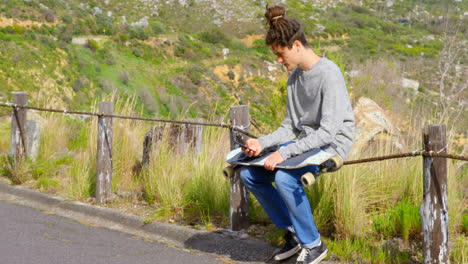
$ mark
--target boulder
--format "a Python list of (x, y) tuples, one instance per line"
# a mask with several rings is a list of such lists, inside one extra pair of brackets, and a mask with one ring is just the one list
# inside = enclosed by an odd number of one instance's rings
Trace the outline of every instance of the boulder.
[(402, 78), (401, 83), (402, 87), (405, 88), (414, 90), (414, 92), (417, 92), (419, 87), (419, 82), (415, 80), (404, 78)]
[(370, 149), (374, 150), (376, 146), (372, 146), (372, 143), (378, 141), (387, 141), (394, 148), (400, 150), (404, 149), (401, 143), (401, 135), (399, 130), (393, 126), (389, 119), (384, 112), (384, 111), (377, 103), (370, 99), (363, 97), (361, 97), (355, 104), (353, 108), (356, 122), (355, 137), (354, 145), (352, 150), (352, 154), (357, 154), (361, 153), (366, 149)]

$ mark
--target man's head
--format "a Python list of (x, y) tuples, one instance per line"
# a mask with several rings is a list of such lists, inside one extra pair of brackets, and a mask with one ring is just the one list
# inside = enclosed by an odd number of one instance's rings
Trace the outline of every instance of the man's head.
[(267, 4), (265, 16), (267, 20), (269, 25), (269, 29), (266, 35), (265, 39), (265, 43), (270, 46), (277, 45), (284, 47), (292, 48), (295, 41), (299, 41), (304, 47), (309, 47), (303, 31), (302, 25), (295, 19), (285, 17), (286, 12), (284, 7), (280, 6), (274, 6), (269, 8)]
[(305, 37), (301, 24), (296, 19), (286, 18), (285, 15), (285, 8), (281, 6), (267, 7), (267, 10), (265, 14), (269, 25), (269, 29), (265, 38), (265, 43), (270, 46), (277, 57), (279, 63), (283, 64), (288, 70), (292, 70), (301, 63), (301, 52), (305, 49), (309, 49), (309, 46)]
[(282, 64), (288, 71), (292, 70), (302, 62), (302, 56), (301, 50), (304, 48), (299, 40), (295, 40), (292, 45), (291, 48), (274, 43), (271, 45), (273, 53), (277, 56), (277, 59), (278, 63)]

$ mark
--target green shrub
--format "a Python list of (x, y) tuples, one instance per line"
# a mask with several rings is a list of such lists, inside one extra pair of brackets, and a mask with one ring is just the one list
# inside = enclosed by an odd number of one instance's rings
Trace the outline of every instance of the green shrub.
[[(193, 82), (191, 83), (195, 83), (198, 81), (202, 78), (202, 76), (204, 69), (197, 65), (193, 65), (186, 71), (187, 77)], [(186, 70), (182, 68), (182, 71), (184, 71)]]
[(354, 5), (351, 7), (354, 12), (359, 13), (368, 14), (371, 12), (368, 9), (362, 6), (356, 6)]
[(87, 16), (85, 20), (80, 28), (81, 28), (83, 32), (96, 33), (98, 33), (98, 26), (94, 17), (90, 16), (88, 18)]
[(50, 35), (54, 33), (55, 31), (55, 27), (50, 27), (47, 25), (43, 24), (39, 30), (39, 33), (45, 35)]
[(229, 70), (228, 74), (227, 74), (230, 80), (234, 80), (235, 78), (235, 73), (231, 70)]
[(87, 32), (87, 27), (85, 25), (83, 20), (78, 19), (75, 23), (72, 28), (72, 34), (75, 35), (80, 35), (85, 33), (83, 32)]
[(134, 49), (133, 47), (132, 54), (137, 57), (141, 57), (142, 55), (142, 54), (139, 48), (137, 47), (135, 47)]
[(125, 70), (121, 71), (119, 75), (119, 79), (123, 84), (128, 85), (130, 81), (130, 77), (129, 73)]
[(123, 33), (119, 33), (118, 36), (118, 41), (122, 44), (126, 43), (128, 41), (129, 37), (128, 35)]
[(13, 24), (13, 33), (15, 34), (22, 35), (25, 31), (25, 30), (22, 26), (15, 24)]
[(73, 21), (73, 17), (69, 14), (64, 14), (61, 18), (61, 19), (63, 22), (63, 23), (67, 24), (71, 24)]
[(269, 48), (265, 43), (263, 39), (258, 39), (253, 42), (253, 45), (252, 49), (259, 53), (264, 54), (270, 54), (270, 52)]
[(88, 39), (87, 42), (86, 48), (87, 46), (90, 50), (94, 51), (97, 51), (99, 49), (99, 45), (98, 44), (94, 39)]
[(230, 66), (234, 66), (240, 63), (240, 61), (239, 57), (235, 56), (232, 56), (228, 57), (225, 61), (226, 64)]
[(58, 40), (62, 41), (66, 43), (71, 43), (73, 38), (73, 31), (72, 26), (61, 25), (60, 27), (59, 25), (57, 32), (57, 36)]
[(40, 176), (36, 184), (37, 188), (47, 191), (51, 188), (57, 188), (59, 185), (59, 183), (57, 179), (50, 178), (47, 176)]
[(164, 34), (165, 32), (164, 26), (160, 23), (156, 21), (152, 22), (150, 22), (150, 26), (154, 34), (158, 35), (160, 34)]
[(98, 54), (104, 64), (108, 65), (112, 65), (116, 64), (116, 58), (113, 53), (111, 49), (109, 48), (104, 48), (99, 50)]
[(186, 57), (186, 52), (188, 52), (185, 48), (181, 46), (177, 46), (174, 50), (174, 56), (179, 57), (181, 58)]
[(44, 17), (46, 21), (50, 23), (54, 23), (55, 21), (55, 15), (53, 10), (49, 9), (46, 11), (45, 12)]
[(396, 229), (396, 224), (393, 220), (391, 215), (386, 213), (384, 213), (375, 216), (372, 221), (374, 231), (379, 234), (384, 238), (388, 238), (392, 237), (397, 233)]
[(419, 212), (419, 206), (415, 204), (408, 200), (402, 200), (393, 207), (382, 213), (377, 215), (373, 219), (373, 227), (376, 233), (380, 234), (385, 238), (389, 238), (396, 235), (400, 235), (407, 242), (410, 236), (411, 235), (420, 233), (421, 228)]
[(76, 92), (80, 91), (81, 88), (85, 86), (89, 85), (89, 80), (85, 77), (87, 76), (81, 76), (81, 77), (76, 79), (72, 85), (72, 89)]
[(1, 29), (3, 30), (0, 30), (4, 33), (11, 34), (13, 34), (14, 30), (12, 26), (7, 26)]
[(467, 236), (468, 234), (468, 212), (467, 210), (463, 216), (462, 221), (462, 227), (463, 231)]
[(112, 35), (114, 31), (113, 22), (114, 18), (106, 15), (101, 14), (96, 16), (96, 23), (98, 27), (98, 31), (97, 33), (101, 34), (103, 33), (107, 35)]
[(131, 26), (128, 28), (129, 34), (131, 39), (137, 39), (144, 40), (148, 39), (149, 36), (148, 35), (144, 28), (140, 26)]
[(221, 44), (225, 46), (226, 47), (230, 47), (231, 45), (229, 37), (219, 28), (217, 27), (212, 27), (212, 28), (206, 31), (201, 32), (197, 33), (197, 37), (201, 40), (208, 43), (213, 44)]
[(40, 37), (40, 42), (45, 46), (46, 46), (51, 49), (55, 49), (57, 47), (56, 42), (52, 37), (46, 36), (45, 37), (44, 35)]
[(200, 52), (204, 57), (208, 58), (212, 56), (211, 51), (210, 49), (206, 47), (202, 47), (200, 50)]

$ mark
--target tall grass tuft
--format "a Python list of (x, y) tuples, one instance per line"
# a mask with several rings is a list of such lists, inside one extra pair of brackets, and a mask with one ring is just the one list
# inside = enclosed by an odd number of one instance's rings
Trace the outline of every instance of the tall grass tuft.
[(67, 168), (66, 173), (67, 177), (65, 179), (61, 179), (67, 184), (64, 185), (67, 196), (68, 197), (75, 200), (84, 200), (89, 197), (95, 194), (94, 188), (95, 184), (96, 161), (90, 158), (87, 153), (80, 153), (74, 157), (75, 161)]
[[(196, 217), (207, 223), (211, 222), (210, 217), (227, 217), (229, 210), (229, 183), (223, 177), (221, 172), (224, 165), (223, 161), (224, 157), (228, 150), (227, 140), (225, 131), (221, 131), (210, 128), (204, 129), (203, 149), (201, 154), (195, 155), (190, 151), (180, 154), (176, 154), (168, 147), (174, 142), (167, 142), (167, 136), (164, 136), (162, 143), (158, 146), (157, 155), (154, 155), (150, 165), (143, 173), (143, 178), (142, 182), (144, 191), (148, 201), (156, 205), (158, 209), (157, 215), (166, 217), (185, 218), (189, 221), (194, 221)], [(212, 144), (208, 143), (208, 140), (218, 139)]]
[(454, 240), (455, 240), (454, 246), (451, 249), (451, 257), (450, 259), (452, 263), (461, 264), (468, 263), (468, 237), (465, 235), (457, 235)]
[[(0, 121), (0, 153), (5, 153), (8, 151), (10, 138), (11, 124), (12, 123), (6, 120), (5, 121), (1, 120), (3, 121)], [(1, 162), (0, 165), (2, 164)]]
[(31, 174), (31, 167), (30, 163), (26, 160), (20, 158), (16, 163), (13, 156), (4, 155), (0, 157), (0, 164), (3, 164), (3, 166), (0, 170), (0, 173), (10, 179), (12, 184), (19, 185), (24, 183), (30, 179), (32, 175)]

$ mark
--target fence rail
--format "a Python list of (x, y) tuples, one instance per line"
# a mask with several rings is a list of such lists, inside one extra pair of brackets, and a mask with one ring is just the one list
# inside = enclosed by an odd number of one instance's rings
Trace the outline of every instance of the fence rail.
[[(113, 102), (101, 102), (99, 106), (99, 112), (74, 111), (27, 106), (27, 95), (23, 92), (17, 92), (12, 95), (14, 103), (0, 103), (0, 107), (13, 107), (11, 138), (13, 142), (15, 162), (26, 157), (28, 153), (26, 138), (26, 128), (27, 110), (33, 110), (66, 114), (86, 115), (98, 117), (98, 140), (96, 190), (97, 202), (102, 203), (110, 198), (112, 174), (112, 119), (114, 118), (167, 123), (227, 128), (231, 131), (230, 135), (231, 141), (231, 149), (238, 148), (238, 142), (244, 143), (247, 137), (257, 138), (249, 132), (250, 123), (249, 109), (247, 105), (231, 107), (230, 114), (231, 124), (149, 118), (113, 114)], [(385, 156), (346, 161), (343, 165), (348, 165), (410, 157), (423, 156), (423, 169), (424, 195), (420, 213), (422, 225), (424, 245), (423, 249), (424, 263), (448, 263), (448, 222), (447, 199), (447, 169), (446, 158), (467, 161), (468, 157), (446, 154), (447, 149), (445, 125), (431, 125), (423, 128), (423, 139), (424, 145), (422, 150)], [(231, 231), (238, 231), (249, 227), (248, 216), (249, 193), (236, 172), (237, 177), (231, 177)]]
[(86, 115), (90, 116), (115, 118), (145, 121), (158, 122), (164, 123), (185, 124), (192, 125), (209, 126), (227, 128), (234, 131), (248, 136), (252, 138), (258, 138), (254, 135), (245, 131), (243, 127), (234, 126), (230, 124), (222, 123), (197, 122), (193, 121), (172, 120), (168, 119), (149, 118), (133, 116), (128, 116), (122, 115), (112, 114), (101, 112), (74, 111), (47, 108), (35, 107), (24, 105), (17, 104), (13, 103), (0, 103), (0, 107), (10, 107), (14, 109), (24, 109), (41, 111), (45, 112), (49, 112), (67, 114)]
[[(227, 128), (234, 131), (252, 138), (256, 138), (258, 137), (246, 131), (244, 126), (233, 126), (232, 124), (188, 121), (140, 117), (136, 116), (129, 116), (99, 112), (75, 111), (56, 109), (36, 107), (11, 103), (0, 103), (0, 107), (4, 107), (13, 108), (14, 114), (19, 110), (16, 109), (24, 109), (66, 114), (86, 115), (100, 117), (104, 117), (124, 119), (145, 121), (167, 123), (192, 125), (211, 126), (216, 127)], [(464, 161), (468, 161), (468, 157), (459, 155), (447, 154), (431, 151), (416, 151), (412, 152), (388, 155), (371, 158), (367, 158), (355, 160), (345, 161), (343, 165), (349, 165), (372, 162), (392, 159), (421, 156), (440, 157)], [(15, 119), (17, 120), (17, 114), (15, 114)]]

